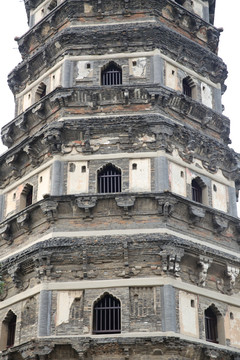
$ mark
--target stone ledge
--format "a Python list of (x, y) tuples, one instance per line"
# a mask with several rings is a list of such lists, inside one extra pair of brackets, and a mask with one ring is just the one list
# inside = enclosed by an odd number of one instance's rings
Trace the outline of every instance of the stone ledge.
[(142, 334), (133, 333), (131, 337), (130, 334), (104, 337), (100, 336), (71, 337), (71, 339), (62, 337), (56, 338), (54, 337), (49, 339), (43, 338), (36, 339), (14, 347), (2, 352), (0, 358), (10, 360), (14, 356), (21, 355), (23, 359), (27, 359), (29, 355), (32, 351), (43, 359), (47, 359), (55, 348), (59, 345), (66, 345), (75, 350), (79, 359), (83, 360), (88, 358), (92, 351), (98, 351), (98, 353), (104, 351), (105, 355), (110, 355), (113, 350), (115, 354), (124, 351), (126, 355), (125, 359), (132, 359), (131, 350), (134, 350), (135, 353), (143, 354), (147, 345), (148, 355), (160, 355), (179, 356), (180, 352), (183, 359), (198, 360), (204, 359), (209, 360), (217, 358), (228, 360), (238, 360), (240, 353), (238, 349), (210, 343), (205, 341), (185, 337), (179, 334), (173, 333), (162, 333), (148, 334), (145, 336)]

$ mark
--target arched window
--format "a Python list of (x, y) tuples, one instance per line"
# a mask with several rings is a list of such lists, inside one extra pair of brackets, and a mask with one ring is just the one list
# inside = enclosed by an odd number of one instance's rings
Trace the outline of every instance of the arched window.
[(192, 95), (192, 90), (195, 85), (194, 81), (192, 80), (190, 76), (188, 76), (184, 78), (182, 82), (182, 88), (183, 94), (187, 95), (188, 97), (192, 97), (193, 93)]
[(212, 308), (213, 307), (210, 307), (206, 309), (204, 315), (205, 313), (205, 328), (206, 340), (210, 342), (218, 343), (217, 338), (218, 338), (217, 325), (217, 317), (215, 313)]
[(193, 179), (191, 184), (192, 194), (192, 200), (197, 202), (202, 203), (202, 188), (199, 183), (198, 181), (199, 180)]
[(8, 327), (8, 331), (7, 346), (8, 348), (13, 346), (14, 345), (15, 337), (16, 323), (17, 317), (13, 312), (12, 315), (10, 319), (9, 318)]
[(108, 164), (98, 171), (98, 192), (101, 193), (110, 193), (121, 192), (121, 170), (111, 164)]
[(23, 188), (20, 199), (20, 208), (23, 209), (26, 207), (31, 205), (33, 200), (33, 186), (29, 184), (27, 184), (24, 186), (24, 190)]
[(111, 295), (107, 293), (99, 300), (94, 304), (93, 315), (93, 334), (99, 334), (120, 333), (121, 331), (121, 308), (120, 301)]
[(3, 322), (2, 323), (1, 337), (0, 342), (0, 350), (3, 350), (10, 347), (14, 346), (15, 338), (16, 325), (17, 317), (11, 310), (9, 310)]
[(113, 62), (111, 62), (102, 70), (101, 75), (101, 84), (104, 85), (118, 85), (122, 84), (122, 70), (120, 66)]
[(46, 95), (46, 85), (42, 82), (41, 82), (38, 87), (36, 91), (36, 99), (34, 100), (38, 101)]

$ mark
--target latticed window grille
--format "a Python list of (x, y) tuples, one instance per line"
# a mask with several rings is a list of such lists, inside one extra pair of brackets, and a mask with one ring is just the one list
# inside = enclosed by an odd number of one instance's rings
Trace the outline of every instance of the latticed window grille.
[(218, 336), (217, 331), (217, 318), (215, 314), (211, 308), (209, 308), (205, 310), (205, 329), (206, 339), (207, 341), (216, 343), (218, 342), (217, 339)]
[(102, 69), (101, 77), (101, 81), (102, 85), (118, 85), (122, 84), (122, 71), (121, 67), (117, 66), (114, 62), (110, 62), (107, 67), (103, 70)]
[(107, 164), (103, 169), (98, 172), (98, 192), (101, 193), (110, 193), (121, 192), (121, 170), (115, 167), (115, 166), (111, 164)]
[(96, 334), (117, 333), (121, 333), (121, 310), (120, 301), (109, 294), (107, 294), (102, 298), (94, 305), (93, 322), (93, 333)]
[(195, 179), (193, 179), (192, 182), (192, 200), (197, 202), (202, 203), (202, 189), (201, 187)]

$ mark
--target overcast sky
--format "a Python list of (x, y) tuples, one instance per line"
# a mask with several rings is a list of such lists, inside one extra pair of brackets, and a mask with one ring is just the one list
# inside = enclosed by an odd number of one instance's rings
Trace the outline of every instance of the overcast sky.
[[(223, 98), (223, 103), (225, 106), (225, 110), (224, 114), (230, 118), (231, 122), (231, 131), (232, 147), (240, 153), (239, 128), (238, 102), (239, 82), (238, 60), (239, 56), (239, 26), (238, 28), (240, 9), (240, 0), (217, 0), (215, 23), (215, 27), (223, 27), (224, 31), (221, 35), (219, 54), (228, 66), (229, 76), (226, 82), (228, 88)], [(14, 106), (13, 97), (7, 85), (7, 75), (21, 60), (14, 37), (20, 36), (26, 32), (28, 28), (24, 4), (23, 0), (9, 0), (5, 2), (1, 12), (0, 30), (1, 38), (1, 43), (0, 92), (1, 111), (0, 126), (1, 127), (13, 119), (14, 115)], [(5, 151), (5, 147), (1, 146), (0, 152)]]

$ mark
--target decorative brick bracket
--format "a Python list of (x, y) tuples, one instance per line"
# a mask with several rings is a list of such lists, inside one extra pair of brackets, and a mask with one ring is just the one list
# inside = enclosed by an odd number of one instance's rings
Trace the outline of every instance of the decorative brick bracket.
[(198, 264), (200, 268), (199, 274), (198, 285), (204, 287), (205, 287), (206, 283), (207, 275), (208, 270), (213, 260), (214, 259), (205, 256), (201, 256), (201, 254), (199, 260)]
[(28, 231), (29, 229), (29, 224), (30, 216), (28, 212), (26, 212), (22, 214), (17, 217), (17, 224), (19, 228), (19, 229), (23, 229)]
[(47, 221), (50, 222), (54, 222), (57, 218), (57, 211), (58, 203), (52, 200), (45, 200), (44, 202), (40, 204), (41, 209), (44, 214), (47, 218)]
[(76, 199), (77, 206), (81, 209), (84, 210), (84, 214), (83, 219), (86, 221), (90, 221), (93, 219), (92, 210), (96, 205), (97, 201), (97, 197), (91, 196), (88, 196), (84, 197), (80, 197)]
[(162, 271), (172, 273), (177, 277), (181, 276), (180, 275), (180, 265), (181, 259), (184, 255), (184, 250), (182, 249), (177, 248), (169, 246), (165, 246), (160, 252), (159, 255), (161, 256), (162, 260)]
[(239, 268), (228, 264), (227, 266), (227, 270), (226, 274), (229, 281), (228, 287), (228, 291), (231, 295), (233, 292), (233, 288), (234, 290), (236, 280), (239, 274), (240, 270)]
[(189, 209), (189, 214), (190, 220), (193, 225), (197, 225), (198, 224), (204, 219), (205, 215), (205, 209), (204, 209), (199, 206), (189, 205), (188, 211)]
[(0, 229), (0, 235), (2, 239), (9, 242), (10, 245), (12, 242), (11, 229), (10, 224), (7, 224), (3, 226)]
[(215, 229), (215, 230), (217, 233), (221, 233), (227, 229), (228, 227), (228, 220), (223, 218), (222, 216), (216, 215), (214, 213), (213, 218), (213, 225)]
[(158, 211), (159, 215), (164, 216), (165, 220), (167, 220), (167, 218), (171, 216), (174, 211), (174, 208), (177, 202), (177, 200), (172, 197), (167, 193), (167, 194), (163, 194), (159, 196), (155, 197), (158, 202)]
[(130, 208), (132, 208), (134, 206), (135, 200), (135, 198), (136, 197), (127, 195), (128, 196), (123, 196), (115, 197), (115, 200), (118, 206), (123, 209), (123, 213), (122, 217), (125, 219), (128, 219), (132, 216), (129, 214)]

